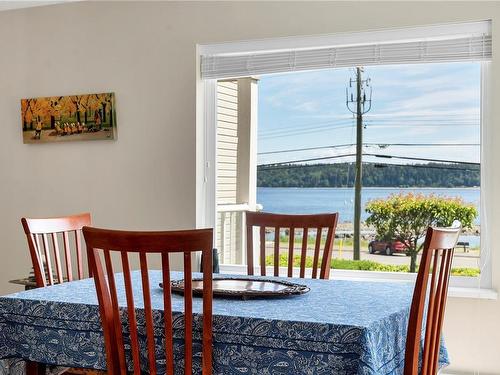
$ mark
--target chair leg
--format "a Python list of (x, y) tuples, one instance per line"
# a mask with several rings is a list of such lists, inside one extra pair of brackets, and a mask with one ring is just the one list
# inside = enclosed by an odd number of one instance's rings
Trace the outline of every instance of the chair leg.
[(27, 361), (26, 364), (26, 375), (45, 375), (46, 365), (37, 362)]

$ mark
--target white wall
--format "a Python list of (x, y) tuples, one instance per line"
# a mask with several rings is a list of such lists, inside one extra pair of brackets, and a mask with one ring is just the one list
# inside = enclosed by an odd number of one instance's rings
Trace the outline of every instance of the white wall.
[[(500, 42), (500, 30), (495, 26), (500, 17), (500, 6), (495, 2), (420, 2), (370, 2), (318, 3), (248, 3), (86, 2), (0, 12), (0, 221), (1, 235), (0, 258), (0, 294), (16, 290), (6, 282), (28, 272), (29, 260), (19, 220), (22, 215), (47, 216), (91, 210), (96, 225), (123, 228), (187, 228), (196, 225), (195, 178), (196, 65), (195, 44), (280, 36), (317, 34), (493, 18), (494, 58), (492, 75), (493, 103), (497, 103), (500, 90), (500, 63), (496, 55)], [(93, 142), (64, 144), (22, 145), (19, 100), (25, 97), (115, 91), (117, 104), (118, 140), (114, 142)], [(454, 369), (465, 372), (500, 373), (500, 302), (450, 299), (446, 320), (446, 335)], [(500, 159), (500, 148), (490, 147), (500, 140), (500, 128), (493, 122), (486, 148), (489, 162), (485, 187), (493, 192), (500, 189), (500, 171), (494, 166)], [(500, 199), (492, 193), (488, 206), (491, 232), (500, 226)], [(500, 287), (500, 259), (493, 250), (494, 286)], [(500, 118), (500, 106), (494, 105), (493, 118)]]

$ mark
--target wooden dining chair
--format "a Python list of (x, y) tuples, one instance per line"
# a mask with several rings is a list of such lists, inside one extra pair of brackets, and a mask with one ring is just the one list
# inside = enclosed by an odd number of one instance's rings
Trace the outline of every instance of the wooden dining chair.
[[(288, 254), (288, 269), (287, 276), (292, 278), (293, 272), (295, 236), (298, 230), (302, 230), (302, 243), (300, 255), (300, 277), (304, 279), (305, 275), (308, 241), (309, 236), (312, 231), (311, 238), (314, 238), (314, 253), (312, 267), (312, 278), (328, 279), (329, 275), (333, 244), (338, 217), (338, 213), (301, 215), (278, 214), (262, 212), (252, 212), (248, 211), (246, 215), (247, 237), (247, 271), (249, 275), (254, 275), (253, 234), (254, 227), (259, 227), (260, 249), (260, 253), (259, 257), (260, 265), (260, 271), (262, 276), (266, 276), (266, 228), (273, 228), (274, 232), (273, 258), (274, 272), (274, 276), (279, 276), (279, 265), (280, 257), (279, 250), (281, 229), (289, 229)], [(323, 231), (326, 231), (326, 239), (323, 246), (321, 244)], [(321, 256), (321, 265), (318, 264)]]
[[(91, 216), (88, 212), (76, 215), (50, 218), (22, 218), (21, 220), (27, 239), (33, 266), (35, 279), (37, 287), (43, 287), (76, 279), (81, 279), (85, 277), (82, 254), (81, 230), (83, 226), (87, 226), (91, 225)], [(62, 243), (62, 247), (64, 251), (64, 268), (61, 260), (60, 247), (60, 240)], [(76, 267), (77, 271), (75, 276), (73, 270), (73, 261), (74, 259), (73, 252), (76, 256)], [(72, 251), (71, 241), (74, 245), (74, 251)]]
[[(461, 223), (455, 222), (452, 228), (428, 228), (415, 286), (412, 303), (410, 311), (406, 345), (404, 375), (437, 375), (442, 324), (443, 324), (450, 274), (454, 250), (461, 231)], [(424, 310), (427, 303), (426, 325), (423, 327)], [(425, 328), (422, 353), (421, 354), (422, 334), (422, 327)], [(421, 368), (419, 372), (419, 358), (421, 358)]]
[[(163, 290), (164, 324), (163, 330), (165, 338), (164, 357), (158, 359), (166, 361), (166, 375), (174, 375), (174, 358), (172, 298), (171, 296), (169, 254), (174, 253), (183, 254), (184, 266), (184, 371), (185, 375), (192, 374), (193, 332), (192, 270), (191, 257), (193, 252), (201, 251), (204, 257), (203, 268), (203, 316), (202, 355), (202, 375), (212, 374), (212, 257), (213, 233), (211, 229), (164, 232), (141, 232), (119, 231), (84, 227), (83, 232), (87, 247), (87, 251), (94, 277), (99, 304), (107, 358), (107, 374), (128, 374), (121, 320), (121, 312), (126, 309), (128, 320), (128, 330), (130, 338), (130, 354), (134, 374), (148, 373), (153, 375), (157, 374), (157, 359), (156, 355), (150, 283), (147, 258), (147, 254), (160, 254), (161, 260)], [(146, 341), (143, 353), (147, 351), (147, 365), (141, 364), (138, 326), (135, 309), (134, 288), (142, 289), (144, 308), (145, 331)], [(118, 304), (117, 283), (115, 279), (112, 252), (120, 255), (125, 289), (126, 305), (122, 310)], [(139, 256), (141, 285), (133, 285), (129, 257), (132, 253)]]

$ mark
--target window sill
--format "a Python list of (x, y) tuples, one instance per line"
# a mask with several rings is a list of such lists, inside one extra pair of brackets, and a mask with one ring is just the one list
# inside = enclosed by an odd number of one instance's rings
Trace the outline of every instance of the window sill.
[(498, 294), (496, 290), (492, 289), (485, 288), (457, 287), (450, 287), (449, 289), (448, 296), (452, 298), (467, 298), (476, 299), (497, 300), (498, 298)]
[[(335, 280), (348, 280), (359, 281), (382, 282), (415, 282), (416, 274), (392, 272), (364, 271), (333, 269), (330, 274), (330, 279)], [(451, 278), (448, 296), (451, 298), (468, 298), (475, 299), (498, 300), (498, 294), (496, 290), (487, 288), (480, 288), (478, 278), (470, 277), (457, 276)], [(227, 274), (246, 274), (247, 270), (245, 265), (236, 265), (220, 264), (220, 272)], [(287, 269), (280, 266), (280, 275), (286, 275)], [(267, 275), (273, 275), (273, 267), (267, 267)], [(299, 268), (294, 268), (293, 276), (298, 277)], [(310, 270), (306, 270), (306, 277), (310, 277)], [(259, 275), (260, 270), (256, 268), (254, 274)]]

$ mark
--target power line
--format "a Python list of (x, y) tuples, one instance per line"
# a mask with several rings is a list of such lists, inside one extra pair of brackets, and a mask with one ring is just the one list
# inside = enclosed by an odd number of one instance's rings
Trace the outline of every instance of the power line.
[(435, 169), (451, 170), (466, 171), (479, 171), (479, 168), (475, 168), (471, 167), (470, 168), (464, 167), (454, 167), (448, 166), (450, 167), (434, 165), (410, 164), (401, 164), (379, 163), (370, 163), (370, 162), (366, 164), (371, 164), (375, 166), (376, 167), (380, 166), (383, 167), (410, 167), (414, 168)]
[[(365, 120), (371, 122), (406, 122), (404, 123), (413, 122), (457, 122), (480, 123), (480, 116), (471, 116), (455, 115), (459, 118), (453, 118), (454, 115), (444, 115), (442, 116), (432, 114), (430, 115), (389, 115), (385, 116), (367, 115)], [(310, 123), (310, 122), (290, 125), (290, 124), (283, 125), (276, 129), (270, 129), (263, 132), (288, 131), (297, 128), (301, 129), (305, 127), (317, 126), (333, 124), (343, 124), (354, 121), (356, 117), (333, 117), (328, 120)]]
[[(404, 147), (408, 146), (429, 147), (436, 146), (443, 147), (450, 146), (454, 147), (461, 146), (480, 146), (480, 143), (363, 143), (363, 146), (372, 147), (380, 147), (382, 148), (390, 146), (402, 146)], [(264, 155), (284, 153), (306, 151), (324, 149), (351, 147), (357, 145), (353, 143), (347, 143), (349, 144), (344, 144), (324, 146), (311, 147), (294, 149), (276, 150), (258, 153), (258, 155)]]
[[(407, 119), (401, 118), (397, 117), (370, 117), (365, 120), (370, 123), (374, 122), (383, 123), (393, 122), (416, 123), (425, 123), (429, 122), (433, 123), (437, 122), (454, 123), (480, 124), (480, 118), (463, 118), (451, 119), (448, 117), (436, 117), (421, 119), (416, 118)], [(338, 118), (325, 121), (310, 123), (294, 124), (292, 125), (288, 124), (275, 129), (270, 129), (261, 133), (264, 134), (281, 131), (286, 131), (298, 129), (302, 129), (306, 127), (311, 127), (331, 125), (341, 125), (347, 123), (353, 122), (356, 118)]]
[[(479, 121), (445, 119), (405, 120), (395, 119), (370, 119), (365, 122), (375, 125), (401, 124), (406, 126), (410, 124), (416, 126), (429, 126), (429, 124), (434, 125), (444, 125), (477, 126), (481, 125)], [(260, 132), (260, 135), (272, 135), (276, 133), (280, 133), (294, 131), (300, 131), (316, 129), (320, 129), (333, 126), (344, 126), (347, 124), (352, 124), (355, 119), (346, 119), (346, 120), (304, 124), (287, 126), (282, 128), (272, 129)]]
[(480, 146), (480, 143), (365, 143), (365, 145), (374, 146), (378, 146), (382, 147), (389, 146), (420, 146), (418, 147), (425, 146), (454, 146), (452, 147), (461, 146)]
[(405, 114), (397, 113), (390, 113), (384, 114), (379, 115), (375, 114), (367, 115), (366, 118), (378, 118), (409, 117), (413, 118), (418, 117), (444, 117), (448, 118), (451, 117), (468, 118), (466, 117), (473, 118), (480, 118), (480, 114), (476, 114), (448, 113), (441, 114), (435, 113), (427, 114), (409, 113)]
[(348, 154), (332, 156), (316, 158), (312, 158), (306, 159), (296, 160), (281, 162), (257, 165), (257, 167), (275, 166), (280, 165), (291, 164), (296, 163), (300, 163), (312, 161), (328, 160), (332, 159), (348, 157), (354, 156), (357, 154), (350, 153), (352, 154)]
[(350, 147), (356, 145), (353, 143), (349, 143), (347, 144), (343, 144), (327, 146), (322, 146), (294, 149), (278, 150), (263, 152), (258, 153), (258, 155), (265, 155), (272, 154), (285, 153), (292, 152), (305, 151), (323, 149), (337, 148)]
[[(410, 123), (401, 121), (394, 123), (383, 123), (385, 122), (369, 123), (371, 128), (387, 127), (394, 128), (400, 128), (402, 127), (407, 128), (411, 126), (415, 127), (436, 128), (436, 129), (450, 127), (474, 127), (479, 126), (479, 123), (464, 123), (448, 121), (443, 120), (441, 123), (435, 121), (431, 123)], [(269, 134), (269, 133), (260, 134), (258, 138), (263, 139), (294, 136), (297, 135), (310, 134), (350, 128), (355, 124), (347, 125), (333, 126), (334, 124), (330, 125), (326, 125), (302, 129), (292, 130), (283, 129), (278, 130), (274, 133)]]
[[(404, 122), (405, 124), (412, 123), (423, 123), (427, 122), (436, 123), (447, 123), (451, 124), (464, 123), (472, 125), (479, 125), (480, 121), (480, 117), (471, 117), (459, 115), (455, 115), (461, 117), (454, 119), (450, 119), (453, 115), (448, 115), (442, 118), (435, 115), (400, 115), (387, 117), (385, 116), (372, 116), (367, 115), (365, 121), (370, 123), (374, 122), (379, 123), (385, 123)], [(347, 123), (352, 123), (356, 118), (337, 118), (331, 120), (312, 123), (306, 123), (291, 125), (287, 125), (281, 128), (267, 130), (260, 133), (260, 135), (270, 135), (274, 133), (285, 132), (300, 130), (305, 130), (318, 127), (323, 127), (333, 125), (344, 125)], [(403, 119), (406, 117), (412, 117), (409, 119)], [(431, 117), (429, 118), (418, 118), (420, 117)]]
[(395, 117), (396, 118), (370, 118), (365, 121), (372, 122), (395, 122), (416, 123), (439, 122), (443, 122), (470, 123), (474, 123), (479, 124), (481, 119), (469, 119), (465, 118), (461, 119), (436, 118), (420, 119), (403, 119)]
[(351, 121), (350, 123), (343, 124), (332, 124), (319, 126), (315, 127), (311, 127), (300, 129), (284, 129), (276, 130), (276, 132), (270, 133), (263, 133), (259, 134), (259, 138), (271, 138), (282, 137), (288, 135), (296, 135), (326, 131), (331, 130), (336, 130), (350, 128), (355, 124)]
[(427, 158), (405, 157), (407, 156), (386, 155), (380, 154), (373, 154), (367, 153), (366, 156), (372, 156), (382, 158), (398, 159), (405, 160), (411, 160), (422, 161), (433, 162), (452, 163), (459, 164), (476, 165), (480, 165), (480, 163), (472, 162), (459, 161), (449, 160), (437, 159)]
[[(479, 166), (480, 163), (461, 161), (428, 158), (408, 157), (404, 156), (392, 155), (374, 154), (370, 153), (364, 153), (363, 156), (370, 156), (382, 158), (397, 159), (407, 160), (422, 161), (432, 162), (447, 163), (461, 164), (470, 165), (475, 165)], [(311, 162), (312, 161), (328, 160), (354, 156), (357, 155), (352, 153), (350, 154), (336, 155), (332, 156), (312, 158), (303, 159), (287, 161), (274, 163), (262, 164), (258, 165), (258, 167), (275, 166), (290, 164)]]
[(286, 131), (295, 130), (302, 130), (307, 127), (327, 126), (334, 125), (343, 125), (352, 123), (356, 119), (350, 118), (345, 118), (343, 119), (332, 119), (332, 120), (309, 123), (295, 124), (282, 126), (275, 129), (270, 129), (266, 131), (261, 132), (261, 134), (266, 134), (270, 133)]

